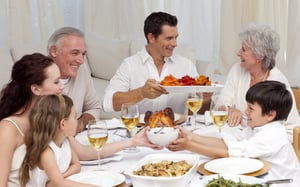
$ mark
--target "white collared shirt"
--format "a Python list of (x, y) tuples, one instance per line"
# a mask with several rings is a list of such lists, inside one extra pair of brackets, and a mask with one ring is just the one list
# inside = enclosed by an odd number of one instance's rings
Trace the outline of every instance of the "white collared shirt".
[[(116, 73), (110, 81), (110, 85), (106, 88), (103, 100), (103, 109), (108, 112), (114, 111), (113, 108), (113, 96), (115, 92), (126, 92), (143, 86), (148, 79), (154, 79), (160, 81), (167, 75), (171, 74), (177, 78), (180, 78), (186, 75), (193, 77), (199, 76), (198, 75), (195, 64), (189, 60), (181, 56), (174, 54), (173, 56), (165, 58), (165, 62), (160, 76), (152, 58), (148, 53), (145, 47), (134, 55), (125, 59), (118, 69)], [(184, 113), (186, 108), (185, 105), (185, 101), (187, 97), (187, 93), (169, 93), (171, 94), (161, 96), (155, 99), (144, 99), (139, 102), (139, 108), (141, 114), (148, 110), (155, 111), (164, 109), (166, 107), (172, 107), (173, 110), (178, 113)]]

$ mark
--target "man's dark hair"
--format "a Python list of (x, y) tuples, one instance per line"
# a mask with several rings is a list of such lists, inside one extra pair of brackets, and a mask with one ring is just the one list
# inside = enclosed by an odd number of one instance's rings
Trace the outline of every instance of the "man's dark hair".
[(161, 33), (162, 31), (162, 26), (165, 25), (176, 27), (177, 25), (177, 17), (164, 12), (153, 12), (145, 19), (144, 24), (144, 33), (147, 40), (148, 41), (147, 35), (150, 33), (152, 33), (156, 39)]
[(280, 82), (276, 81), (263, 81), (252, 86), (247, 92), (246, 96), (246, 100), (247, 102), (252, 104), (256, 103), (260, 105), (262, 109), (262, 113), (263, 115), (267, 114), (272, 110), (276, 111), (276, 116), (273, 121), (280, 120), (286, 120), (288, 116), (292, 106), (293, 102), (291, 93), (287, 90), (286, 85)]

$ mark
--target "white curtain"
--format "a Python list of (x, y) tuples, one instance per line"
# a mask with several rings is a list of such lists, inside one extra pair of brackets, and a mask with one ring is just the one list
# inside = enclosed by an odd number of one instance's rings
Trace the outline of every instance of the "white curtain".
[(280, 50), (277, 55), (276, 64), (280, 69), (284, 69), (286, 65), (285, 55), (286, 51), (287, 26), (288, 12), (288, 1), (276, 0), (242, 0), (244, 1), (236, 0), (228, 0), (222, 1), (221, 12), (221, 18), (220, 23), (221, 27), (220, 36), (221, 34), (220, 45), (220, 60), (216, 71), (226, 75), (227, 72), (234, 63), (240, 61), (236, 54), (241, 45), (238, 36), (238, 34), (242, 27), (250, 23), (264, 24), (268, 25), (274, 29), (279, 33), (281, 41), (281, 46)]
[(144, 18), (154, 11), (165, 11), (177, 16), (179, 33), (178, 43), (190, 43), (196, 50), (196, 58), (200, 61), (208, 62), (213, 68), (214, 73), (226, 75), (232, 64), (239, 61), (236, 52), (240, 47), (240, 42), (238, 38), (238, 33), (242, 27), (251, 22), (268, 24), (280, 34), (281, 40), (281, 48), (277, 56), (277, 67), (285, 73), (293, 86), (300, 86), (300, 81), (297, 77), (300, 61), (300, 56), (298, 52), (300, 36), (297, 32), (300, 24), (299, 13), (300, 3), (296, 0), (241, 0), (166, 0), (56, 0), (49, 0), (45, 1), (35, 0), (0, 0), (0, 39), (1, 45), (10, 45), (39, 42), (47, 40), (50, 34), (56, 29), (62, 26), (72, 26), (77, 27), (86, 32), (94, 32), (105, 37), (117, 39), (125, 39), (144, 40), (143, 27)]

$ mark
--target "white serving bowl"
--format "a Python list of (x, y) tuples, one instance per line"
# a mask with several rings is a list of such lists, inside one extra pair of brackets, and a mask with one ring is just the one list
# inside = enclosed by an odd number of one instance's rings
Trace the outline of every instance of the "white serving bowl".
[[(196, 172), (196, 170), (198, 163), (199, 157), (198, 155), (186, 154), (171, 154), (166, 153), (164, 154), (150, 154), (146, 156), (142, 159), (134, 166), (132, 170), (126, 172), (126, 173), (129, 177), (130, 175), (131, 181), (134, 187), (163, 187), (167, 186), (178, 187), (183, 187), (187, 185), (188, 183), (192, 178)], [(164, 160), (173, 161), (175, 162), (183, 160), (185, 160), (190, 164), (192, 165), (192, 168), (182, 176), (170, 177), (162, 177), (142, 176), (134, 175), (133, 172), (134, 171), (140, 170), (143, 165), (150, 163), (157, 163), (162, 161)]]
[[(157, 145), (165, 146), (167, 145), (174, 140), (177, 139), (179, 133), (179, 129), (178, 129), (171, 127), (165, 127), (161, 130), (162, 127), (157, 127), (159, 128), (150, 128), (146, 133), (149, 140), (151, 142), (154, 144), (159, 144)], [(160, 130), (162, 131), (159, 131)]]

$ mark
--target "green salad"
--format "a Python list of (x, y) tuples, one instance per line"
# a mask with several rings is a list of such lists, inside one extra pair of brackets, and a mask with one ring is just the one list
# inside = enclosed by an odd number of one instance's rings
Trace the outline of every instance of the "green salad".
[[(225, 179), (221, 176), (219, 174), (217, 180), (216, 178), (208, 181), (208, 183), (204, 186), (207, 187), (265, 187), (261, 184), (251, 184), (243, 183), (239, 178), (239, 182), (233, 182), (235, 181), (228, 179), (230, 180)], [(269, 186), (268, 184), (267, 187)]]

